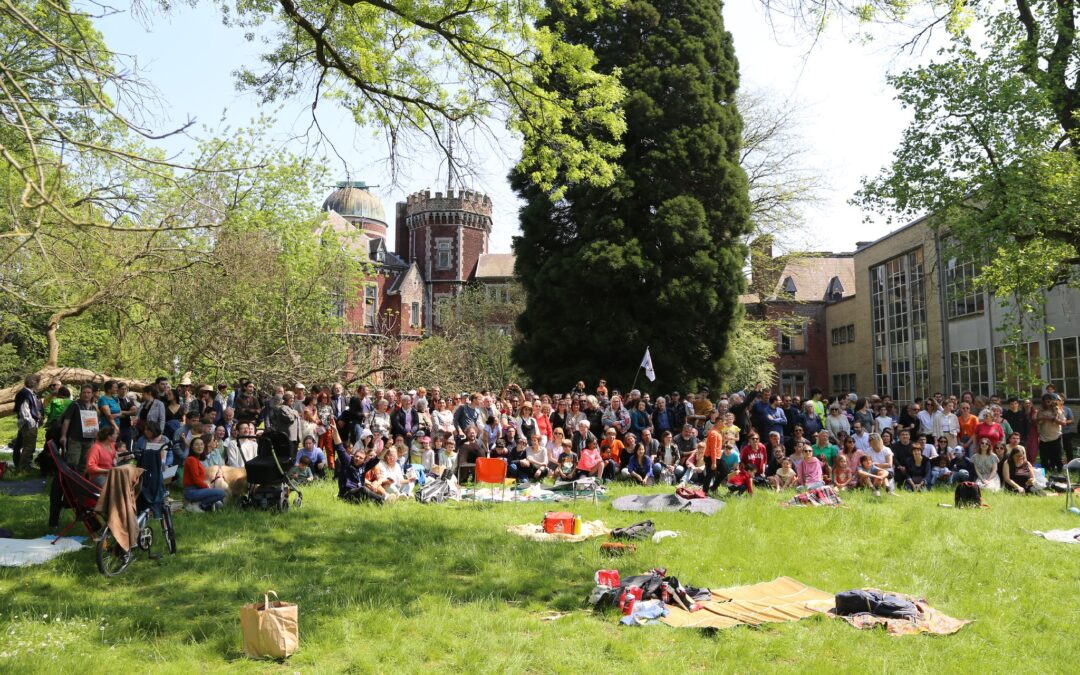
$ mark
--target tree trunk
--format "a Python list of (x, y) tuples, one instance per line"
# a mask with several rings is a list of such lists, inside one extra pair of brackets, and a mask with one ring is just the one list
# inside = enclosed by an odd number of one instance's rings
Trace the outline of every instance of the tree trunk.
[[(141, 380), (126, 379), (92, 371), (88, 369), (74, 368), (62, 368), (46, 365), (35, 373), (41, 376), (43, 386), (55, 378), (60, 379), (66, 386), (76, 385), (80, 386), (85, 383), (102, 383), (110, 379), (123, 380), (133, 387), (142, 387), (148, 383)], [(22, 383), (0, 390), (0, 417), (8, 416), (14, 413), (14, 402), (15, 396), (23, 387)], [(77, 397), (78, 392), (73, 390), (73, 396)], [(52, 343), (50, 339), (50, 353), (52, 349)]]

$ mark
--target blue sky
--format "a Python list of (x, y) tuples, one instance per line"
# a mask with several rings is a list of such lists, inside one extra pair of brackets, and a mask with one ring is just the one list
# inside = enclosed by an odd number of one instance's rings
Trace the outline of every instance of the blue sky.
[[(774, 30), (755, 0), (737, 0), (724, 7), (726, 25), (734, 37), (743, 86), (798, 105), (806, 151), (805, 164), (821, 176), (826, 187), (822, 204), (807, 213), (807, 241), (817, 250), (852, 251), (855, 241), (875, 239), (891, 229), (882, 222), (863, 224), (864, 212), (846, 203), (864, 175), (873, 175), (888, 161), (907, 119), (885, 81), (885, 73), (905, 65), (889, 47), (858, 43), (838, 25), (812, 45), (808, 39), (781, 26)], [(212, 128), (244, 125), (263, 112), (272, 112), (277, 118), (280, 141), (301, 147), (303, 140), (288, 140), (308, 129), (311, 113), (303, 101), (295, 101), (273, 111), (262, 111), (255, 95), (237, 93), (232, 74), (239, 66), (256, 61), (259, 45), (244, 41), (241, 29), (226, 27), (211, 2), (192, 8), (182, 5), (171, 14), (142, 21), (124, 12), (97, 21), (112, 49), (135, 57), (144, 76), (160, 90), (158, 127), (182, 123), (190, 117)], [(403, 165), (398, 187), (392, 187), (385, 147), (367, 130), (357, 128), (348, 115), (323, 103), (319, 121), (348, 165), (349, 177), (383, 187), (375, 188), (389, 215), (409, 191), (445, 186), (446, 178), (435, 155), (418, 152)], [(478, 148), (480, 169), (470, 185), (491, 195), (495, 206), (491, 251), (509, 251), (511, 238), (517, 231), (517, 202), (504, 177), (516, 157), (517, 145), (506, 136)], [(326, 162), (337, 178), (345, 179), (346, 166), (330, 153)]]

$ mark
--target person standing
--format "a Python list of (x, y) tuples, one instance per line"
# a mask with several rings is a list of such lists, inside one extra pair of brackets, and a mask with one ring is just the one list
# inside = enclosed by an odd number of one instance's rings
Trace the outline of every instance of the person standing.
[(98, 412), (93, 399), (94, 392), (91, 384), (85, 384), (81, 386), (79, 398), (68, 407), (63, 418), (59, 441), (64, 450), (65, 461), (80, 473), (85, 473), (88, 451), (96, 439), (99, 426)]
[(1064, 465), (1064, 449), (1062, 439), (1062, 429), (1068, 422), (1054, 394), (1047, 393), (1042, 396), (1041, 408), (1038, 412), (1035, 419), (1038, 427), (1039, 445), (1039, 457), (1042, 465), (1047, 471), (1054, 470), (1061, 471)]
[(16, 446), (13, 450), (13, 461), (17, 470), (24, 471), (30, 468), (37, 446), (38, 432), (43, 420), (43, 409), (41, 403), (36, 394), (36, 390), (40, 383), (40, 376), (35, 374), (24, 377), (24, 387), (16, 393), (14, 404), (18, 419), (18, 434)]

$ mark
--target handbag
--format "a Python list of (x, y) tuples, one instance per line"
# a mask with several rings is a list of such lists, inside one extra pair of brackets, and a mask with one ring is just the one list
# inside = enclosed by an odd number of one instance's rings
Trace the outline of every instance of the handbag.
[[(296, 604), (280, 601), (275, 591), (269, 589), (264, 595), (264, 602), (243, 605), (240, 610), (240, 617), (245, 651), (248, 656), (254, 658), (272, 657), (281, 659), (286, 658), (297, 650), (299, 641), (298, 608)], [(275, 601), (271, 603), (268, 598), (271, 593), (275, 596)]]

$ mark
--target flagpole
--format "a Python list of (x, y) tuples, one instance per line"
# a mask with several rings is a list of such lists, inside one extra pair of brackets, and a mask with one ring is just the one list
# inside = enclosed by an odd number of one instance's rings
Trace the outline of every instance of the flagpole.
[[(632, 383), (631, 390), (633, 390), (636, 386), (636, 381), (642, 369), (643, 365), (639, 363), (639, 367), (636, 372)], [(649, 352), (650, 345), (647, 345), (646, 353), (650, 353)]]

